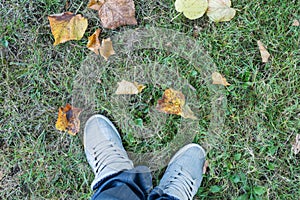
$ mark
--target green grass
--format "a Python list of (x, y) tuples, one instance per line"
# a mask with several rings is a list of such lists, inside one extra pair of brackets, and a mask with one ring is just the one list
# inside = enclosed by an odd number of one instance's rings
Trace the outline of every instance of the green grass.
[[(137, 17), (140, 27), (154, 26), (171, 29), (182, 32), (191, 37), (196, 26), (199, 30), (196, 39), (203, 45), (218, 67), (218, 71), (224, 74), (231, 86), (226, 88), (227, 104), (225, 124), (223, 134), (217, 136), (219, 141), (208, 153), (207, 157), (210, 162), (210, 168), (204, 178), (196, 199), (297, 199), (300, 194), (300, 170), (299, 155), (295, 155), (290, 151), (296, 135), (300, 130), (300, 90), (299, 27), (292, 27), (293, 19), (300, 19), (300, 1), (272, 0), (266, 2), (238, 0), (232, 2), (234, 7), (238, 9), (236, 17), (230, 22), (216, 24), (209, 21), (206, 16), (198, 20), (190, 21), (182, 15), (176, 17), (173, 0), (150, 1), (135, 1)], [(68, 10), (74, 12), (78, 10), (90, 19), (89, 27), (83, 40), (70, 42), (53, 47), (53, 40), (47, 18), (48, 15), (65, 11), (64, 1), (44, 1), (13, 0), (0, 2), (0, 37), (1, 42), (0, 67), (0, 199), (87, 199), (93, 194), (89, 187), (94, 177), (86, 161), (80, 137), (73, 137), (55, 130), (55, 125), (58, 107), (72, 100), (73, 82), (83, 60), (91, 53), (85, 47), (88, 37), (100, 24), (95, 12), (85, 9), (87, 2), (73, 1)], [(202, 145), (210, 136), (207, 132), (210, 116), (205, 113), (199, 123), (199, 133), (194, 140)], [(198, 85), (193, 69), (187, 67), (179, 71), (194, 86), (199, 97), (206, 86)], [(262, 64), (256, 40), (261, 40), (266, 46), (271, 55), (270, 62)], [(139, 145), (137, 139), (124, 134), (126, 147), (133, 149)], [(165, 140), (159, 140), (150, 147), (155, 148), (172, 136), (172, 125), (167, 126)], [(136, 27), (121, 27), (115, 31), (103, 30), (104, 36), (110, 36), (118, 32)], [(170, 57), (162, 53), (155, 58), (166, 64)], [(109, 115), (112, 110), (105, 110), (99, 103), (96, 110)], [(209, 105), (208, 99), (204, 98), (203, 105)], [(179, 120), (175, 116), (170, 122), (171, 124)], [(144, 117), (138, 113), (132, 113), (132, 116)], [(140, 145), (138, 151), (144, 151)], [(158, 93), (153, 97), (159, 99)]]

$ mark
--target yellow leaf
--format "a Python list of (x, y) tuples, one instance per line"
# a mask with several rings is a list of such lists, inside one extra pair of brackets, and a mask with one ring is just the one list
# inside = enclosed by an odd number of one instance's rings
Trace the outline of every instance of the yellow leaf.
[(147, 86), (145, 86), (136, 82), (134, 82), (134, 84), (138, 90), (140, 94), (140, 92)]
[(96, 10), (100, 10), (102, 6), (105, 2), (105, 0), (90, 0), (90, 1), (87, 6), (89, 8)]
[(185, 96), (179, 91), (177, 91), (171, 88), (170, 88), (166, 90), (165, 91), (162, 98), (163, 99), (159, 99), (156, 108), (158, 111), (163, 112), (169, 114), (174, 114), (179, 115), (185, 118), (198, 119), (187, 105), (185, 105)]
[(66, 131), (68, 126), (67, 113), (71, 108), (71, 106), (72, 105), (68, 104), (64, 107), (60, 107), (58, 112), (58, 116), (56, 124), (56, 129), (60, 131)]
[(269, 52), (267, 51), (263, 44), (259, 39), (257, 42), (260, 52), (262, 60), (262, 62), (266, 63), (266, 61), (267, 63), (270, 56)]
[(231, 7), (231, 1), (229, 0), (209, 0), (208, 2), (208, 6), (207, 15), (212, 21), (216, 22), (229, 21), (235, 16), (236, 12), (236, 10), (232, 8)]
[(76, 15), (70, 12), (65, 12), (65, 13), (53, 15), (48, 16), (49, 21), (50, 23), (51, 31), (55, 39), (54, 45), (60, 44), (70, 40), (80, 40), (83, 36), (88, 25), (88, 20), (85, 18), (81, 16), (81, 14)]
[(109, 38), (105, 39), (103, 39), (101, 44), (100, 51), (101, 56), (102, 56), (106, 59), (104, 60), (108, 60), (108, 59), (111, 55), (115, 54), (115, 52), (113, 48), (111, 39)]
[(223, 77), (220, 73), (216, 72), (215, 71), (212, 75), (213, 84), (217, 84), (227, 86), (231, 85), (227, 82), (226, 78)]
[(88, 7), (95, 10), (98, 10), (99, 17), (101, 20), (102, 24), (104, 28), (114, 29), (120, 26), (125, 25), (137, 25), (137, 22), (135, 18), (135, 8), (134, 1), (132, 0), (90, 0)]
[(123, 80), (120, 82), (118, 82), (118, 87), (115, 93), (119, 95), (122, 94), (137, 94), (141, 92), (145, 87), (144, 85), (140, 84), (139, 84), (136, 82), (134, 82), (134, 83)]
[(101, 32), (100, 28), (99, 30), (98, 28), (88, 39), (88, 41), (87, 48), (94, 52), (98, 55), (99, 55), (99, 50), (101, 46), (100, 43), (99, 39), (99, 35)]
[(175, 7), (176, 11), (181, 12), (183, 12), (184, 16), (191, 20), (199, 18), (203, 16), (206, 11), (208, 7), (208, 3), (207, 0), (176, 0), (175, 3)]
[(56, 129), (62, 131), (67, 131), (70, 135), (74, 136), (79, 132), (80, 128), (80, 123), (79, 116), (81, 112), (81, 109), (73, 107), (69, 104), (65, 104), (67, 105), (64, 107), (60, 107), (59, 109), (58, 116), (56, 124)]
[(295, 143), (293, 144), (292, 149), (293, 150), (294, 154), (298, 154), (300, 151), (300, 134), (297, 134), (295, 139)]

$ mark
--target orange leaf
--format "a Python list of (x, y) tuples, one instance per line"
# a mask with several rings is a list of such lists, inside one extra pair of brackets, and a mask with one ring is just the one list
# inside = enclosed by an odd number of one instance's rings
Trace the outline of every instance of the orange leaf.
[(137, 25), (137, 22), (135, 18), (135, 8), (134, 1), (132, 0), (105, 0), (107, 1), (101, 0), (90, 0), (88, 7), (95, 10), (98, 10), (99, 17), (101, 20), (102, 24), (104, 28), (114, 29), (120, 26), (125, 25)]
[(220, 73), (216, 72), (215, 71), (212, 75), (213, 84), (217, 84), (227, 86), (231, 85), (227, 82), (226, 78), (223, 77)]
[(67, 105), (64, 107), (60, 107), (59, 109), (58, 116), (56, 124), (56, 129), (62, 131), (68, 131), (69, 134), (75, 136), (79, 131), (80, 127), (80, 123), (79, 116), (81, 112), (81, 109), (73, 107), (69, 104), (65, 104)]
[(158, 111), (163, 112), (169, 114), (173, 114), (180, 115), (185, 118), (197, 119), (196, 115), (195, 117), (194, 115), (190, 108), (186, 105), (185, 104), (185, 97), (182, 92), (174, 90), (175, 89), (170, 88), (166, 90), (165, 91), (162, 98), (163, 99), (159, 99), (156, 108)]
[(55, 39), (54, 46), (58, 44), (63, 43), (70, 40), (80, 40), (83, 36), (88, 25), (88, 20), (85, 18), (81, 16), (81, 14), (76, 15), (70, 12), (64, 12), (66, 13), (52, 15), (48, 16), (48, 19), (50, 23), (51, 31)]
[(262, 60), (262, 62), (266, 63), (266, 61), (267, 63), (270, 56), (269, 52), (267, 51), (263, 44), (259, 39), (257, 42), (260, 52)]
[(94, 52), (98, 55), (99, 54), (99, 50), (101, 45), (100, 46), (99, 35), (101, 32), (100, 28), (99, 30), (98, 28), (88, 39), (88, 41), (87, 48)]
[(87, 6), (89, 8), (96, 10), (100, 10), (102, 6), (105, 2), (105, 0), (90, 0), (90, 1)]
[(102, 56), (106, 59), (104, 60), (108, 60), (108, 59), (111, 55), (115, 54), (115, 52), (113, 48), (111, 39), (109, 38), (105, 39), (103, 39), (101, 44), (100, 51), (101, 56)]

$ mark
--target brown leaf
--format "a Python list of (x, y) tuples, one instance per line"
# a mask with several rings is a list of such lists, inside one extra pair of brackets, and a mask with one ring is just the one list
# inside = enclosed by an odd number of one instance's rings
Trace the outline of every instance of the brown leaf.
[(206, 159), (204, 164), (202, 173), (205, 174), (207, 171), (208, 166), (209, 168), (209, 161), (207, 160)]
[(299, 26), (300, 25), (299, 21), (295, 19), (293, 22), (292, 26)]
[(259, 39), (257, 42), (260, 52), (262, 58), (262, 62), (266, 63), (266, 61), (267, 63), (270, 56), (269, 52), (267, 51), (263, 44)]
[(70, 40), (80, 40), (83, 36), (88, 25), (88, 20), (85, 18), (80, 14), (76, 15), (70, 12), (64, 12), (66, 13), (52, 15), (48, 16), (49, 21), (50, 23), (51, 31), (55, 39), (54, 45), (60, 44)]
[(115, 52), (113, 48), (111, 39), (109, 38), (105, 39), (103, 39), (101, 44), (100, 51), (101, 56), (102, 56), (105, 58), (106, 62), (110, 56), (114, 54), (115, 54)]
[(81, 112), (81, 109), (73, 107), (69, 104), (65, 104), (67, 105), (64, 107), (60, 107), (59, 109), (58, 116), (56, 124), (56, 129), (62, 131), (67, 131), (70, 135), (75, 136), (79, 131), (80, 127), (80, 123), (79, 116)]
[(217, 84), (227, 86), (231, 85), (227, 82), (226, 78), (223, 77), (220, 73), (216, 72), (215, 71), (212, 75), (213, 84)]
[(300, 134), (297, 134), (295, 139), (295, 143), (293, 144), (292, 149), (293, 150), (294, 154), (298, 154), (300, 151)]
[(179, 91), (177, 91), (171, 88), (170, 88), (166, 90), (165, 91), (162, 98), (163, 99), (159, 99), (156, 108), (158, 111), (163, 112), (169, 114), (174, 114), (179, 115), (185, 118), (198, 119), (187, 105), (185, 105), (185, 97), (183, 93)]
[(122, 94), (137, 94), (141, 92), (145, 87), (145, 86), (136, 82), (134, 82), (134, 83), (123, 80), (120, 82), (118, 82), (118, 87), (115, 93), (119, 95)]
[(135, 18), (135, 8), (134, 1), (132, 0), (97, 0), (90, 0), (88, 7), (92, 9), (98, 10), (99, 17), (101, 20), (102, 24), (104, 28), (114, 29), (120, 26), (125, 25), (137, 25), (137, 22)]
[(99, 55), (99, 50), (101, 46), (100, 43), (99, 39), (99, 35), (101, 32), (100, 28), (99, 30), (98, 28), (88, 39), (88, 41), (87, 48), (94, 52), (98, 55)]

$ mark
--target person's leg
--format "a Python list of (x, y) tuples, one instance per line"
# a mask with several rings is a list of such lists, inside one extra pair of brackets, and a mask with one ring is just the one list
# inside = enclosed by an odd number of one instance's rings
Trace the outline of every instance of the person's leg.
[(87, 159), (95, 174), (95, 178), (91, 185), (91, 188), (96, 191), (92, 198), (92, 199), (119, 200), (136, 200), (134, 199), (141, 200), (146, 199), (147, 196), (152, 187), (152, 180), (150, 170), (146, 167), (138, 167), (134, 168), (132, 161), (128, 157), (126, 152), (122, 144), (121, 138), (118, 132), (110, 120), (101, 115), (93, 115), (86, 123), (84, 134), (84, 147)]
[(192, 200), (201, 184), (202, 178), (202, 173), (203, 167), (205, 160), (205, 153), (204, 149), (200, 146), (196, 144), (189, 144), (180, 149), (173, 157), (170, 162), (158, 186), (154, 188), (148, 196), (148, 200)]

